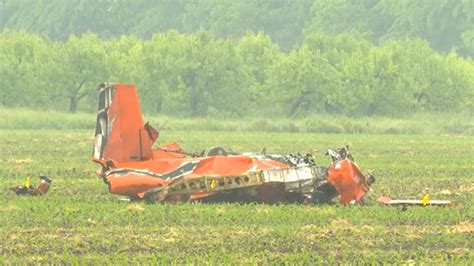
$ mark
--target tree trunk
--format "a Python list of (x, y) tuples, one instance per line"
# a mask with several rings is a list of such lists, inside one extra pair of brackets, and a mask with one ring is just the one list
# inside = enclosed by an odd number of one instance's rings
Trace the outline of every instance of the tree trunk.
[(297, 116), (296, 115), (299, 110), (301, 106), (305, 101), (307, 96), (311, 95), (312, 94), (316, 92), (310, 91), (305, 91), (301, 93), (301, 94), (293, 103), (291, 107), (290, 114), (291, 117)]
[(76, 96), (71, 96), (70, 99), (69, 112), (72, 113), (76, 113), (77, 109), (78, 100)]

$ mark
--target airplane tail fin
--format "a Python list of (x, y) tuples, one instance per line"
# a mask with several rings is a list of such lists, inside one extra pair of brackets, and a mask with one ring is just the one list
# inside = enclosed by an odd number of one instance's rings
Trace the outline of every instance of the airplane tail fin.
[(93, 160), (105, 166), (107, 162), (118, 163), (123, 162), (148, 160), (153, 158), (152, 146), (158, 135), (157, 131), (147, 124), (144, 125), (143, 121), (137, 93), (135, 86), (127, 84), (117, 84), (103, 83), (98, 86), (100, 92), (99, 105), (97, 117), (93, 155)]

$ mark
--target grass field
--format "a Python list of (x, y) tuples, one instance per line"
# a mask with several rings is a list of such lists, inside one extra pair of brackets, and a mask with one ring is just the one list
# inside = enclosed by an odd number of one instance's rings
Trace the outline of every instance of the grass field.
[[(319, 165), (327, 165), (331, 159), (322, 156), (326, 149), (349, 144), (356, 160), (363, 170), (373, 169), (377, 178), (366, 206), (343, 206), (335, 205), (313, 206), (298, 205), (220, 204), (216, 205), (186, 204), (177, 205), (132, 203), (120, 201), (118, 197), (108, 194), (105, 184), (95, 175), (96, 165), (89, 161), (92, 148), (93, 130), (0, 130), (0, 263), (91, 263), (95, 264), (164, 263), (289, 263), (309, 264), (320, 263), (412, 263), (410, 262), (468, 264), (474, 262), (474, 136), (393, 135), (220, 132), (192, 131), (162, 131), (159, 143), (175, 140), (188, 150), (198, 151), (217, 144), (237, 151), (259, 150), (265, 145), (268, 152), (287, 153), (300, 151), (314, 153)], [(419, 199), (428, 192), (433, 199), (450, 199), (458, 201), (457, 207), (410, 207), (406, 209), (378, 205), (374, 200), (381, 195)], [(40, 173), (53, 177), (53, 184), (49, 193), (42, 197), (17, 197), (7, 190), (11, 186), (20, 184), (27, 175), (36, 178)]]
[[(158, 129), (168, 131), (230, 131), (253, 132), (277, 132), (300, 133), (357, 134), (422, 135), (430, 134), (443, 135), (474, 135), (474, 115), (466, 113), (419, 113), (403, 117), (348, 117), (340, 115), (321, 114), (316, 116), (302, 117), (298, 118), (280, 117), (267, 118), (261, 117), (221, 118), (217, 117), (183, 118), (170, 117), (159, 114), (145, 115), (145, 120), (148, 121)], [(95, 126), (96, 114), (88, 113), (78, 113), (74, 114), (51, 110), (12, 109), (0, 108), (0, 129), (44, 129), (67, 130), (90, 129)]]

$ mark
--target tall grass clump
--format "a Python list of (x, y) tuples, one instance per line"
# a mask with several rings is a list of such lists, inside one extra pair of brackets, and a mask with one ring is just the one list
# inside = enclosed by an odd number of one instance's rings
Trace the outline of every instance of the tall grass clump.
[(58, 130), (75, 129), (89, 129), (93, 130), (96, 121), (95, 114), (81, 113), (76, 113), (74, 114), (50, 110), (44, 111), (21, 109), (4, 109), (0, 108), (0, 129), (54, 129)]
[[(313, 133), (346, 134), (393, 134), (412, 135), (416, 134), (429, 135), (474, 135), (474, 117), (464, 114), (427, 113), (425, 114), (416, 114), (404, 117), (387, 117), (383, 116), (365, 117), (351, 117), (325, 114), (303, 118), (296, 118), (280, 117), (276, 118), (266, 117), (253, 117), (233, 119), (224, 119), (212, 117), (188, 118), (179, 118), (154, 114), (154, 115), (145, 114), (143, 119), (159, 130), (170, 131), (225, 131), (256, 132), (290, 132)], [(81, 129), (94, 130), (96, 114), (92, 113), (79, 113), (73, 114), (55, 111), (36, 111), (24, 109), (0, 109), (0, 129), (57, 129), (61, 130), (74, 129)]]

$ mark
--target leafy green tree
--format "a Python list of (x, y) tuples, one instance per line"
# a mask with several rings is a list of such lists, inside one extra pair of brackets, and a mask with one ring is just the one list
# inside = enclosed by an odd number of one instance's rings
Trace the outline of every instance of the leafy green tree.
[(248, 76), (249, 90), (249, 99), (252, 103), (253, 107), (258, 107), (265, 98), (265, 83), (269, 77), (269, 71), (276, 61), (284, 55), (279, 50), (277, 45), (271, 40), (269, 36), (262, 33), (255, 34), (251, 33), (248, 33), (241, 38), (235, 48), (238, 57), (242, 58), (243, 62), (242, 71), (246, 72)]
[(0, 34), (0, 105), (8, 107), (53, 108), (75, 112), (79, 110), (90, 111), (96, 109), (96, 94), (93, 88), (102, 81), (133, 83), (138, 86), (144, 112), (157, 112), (175, 116), (206, 116), (233, 117), (265, 114), (272, 116), (281, 115), (293, 117), (322, 113), (334, 113), (350, 115), (400, 115), (423, 111), (473, 112), (474, 66), (472, 59), (462, 58), (454, 50), (446, 54), (435, 52), (429, 42), (415, 39), (391, 40), (375, 45), (356, 34), (344, 33), (336, 35), (319, 33), (308, 35), (303, 42), (288, 53), (281, 52), (269, 36), (263, 33), (248, 33), (241, 38), (218, 38), (212, 33), (204, 30), (191, 34), (181, 34), (176, 31), (156, 34), (149, 40), (128, 36), (104, 40), (92, 33), (69, 37), (67, 42), (53, 41), (41, 36), (21, 31), (3, 30)]
[(50, 61), (49, 70), (51, 84), (55, 84), (53, 91), (52, 97), (56, 99), (67, 99), (69, 112), (76, 112), (78, 107), (79, 102), (89, 94), (95, 92), (89, 88), (94, 88), (98, 83), (107, 79), (110, 71), (107, 66), (104, 46), (102, 41), (95, 34), (89, 33), (79, 37), (75, 36), (71, 36), (66, 43), (58, 46), (54, 58)]
[(359, 35), (367, 39), (377, 40), (390, 26), (390, 18), (381, 16), (374, 8), (377, 4), (379, 0), (352, 1), (348, 0), (322, 0), (315, 1), (311, 7), (311, 15), (304, 29), (305, 35), (321, 32), (332, 34), (337, 34), (346, 32)]
[(46, 1), (28, 0), (1, 0), (0, 5), (0, 28), (24, 29), (29, 32), (46, 35), (52, 39), (66, 41), (71, 34), (80, 35), (89, 32), (93, 32), (104, 38), (111, 38), (123, 35), (133, 35), (148, 39), (155, 33), (161, 33), (171, 30), (191, 34), (201, 30), (206, 30), (219, 37), (229, 37), (238, 38), (249, 32), (263, 32), (271, 37), (283, 51), (289, 52), (296, 45), (301, 43), (306, 35), (317, 33), (337, 34), (347, 32), (361, 36), (376, 43), (387, 39), (421, 38), (429, 41), (434, 49), (445, 52), (455, 49), (463, 56), (473, 56), (472, 39), (474, 0), (437, 0), (359, 0), (264, 0), (260, 1), (248, 0), (158, 0), (154, 1), (142, 0), (77, 0), (73, 1), (51, 0)]
[(270, 104), (283, 107), (280, 111), (282, 115), (293, 116), (303, 116), (312, 113), (324, 112), (326, 107), (326, 93), (330, 90), (335, 88), (338, 78), (338, 73), (336, 69), (332, 67), (324, 56), (320, 51), (312, 51), (308, 46), (304, 46), (278, 61), (270, 71), (271, 77), (266, 84), (268, 93), (267, 98)]
[(143, 62), (143, 57), (148, 56), (143, 53), (145, 42), (137, 37), (133, 36), (122, 36), (119, 38), (105, 41), (101, 41), (103, 46), (106, 66), (105, 68), (109, 70), (108, 77), (110, 81), (135, 84), (141, 88), (145, 81), (146, 74), (149, 70), (145, 69)]
[(333, 82), (335, 85), (325, 92), (325, 111), (329, 112), (349, 114), (365, 114), (367, 111), (367, 107), (373, 95), (372, 89), (367, 83), (369, 74), (368, 61), (368, 56), (371, 46), (369, 42), (365, 40), (348, 33), (344, 33), (334, 36), (323, 34), (314, 34), (310, 35), (305, 39), (304, 44), (311, 51), (323, 54), (324, 57), (333, 73)]
[(148, 106), (152, 100), (156, 107), (155, 111), (162, 111), (169, 114), (175, 114), (197, 116), (205, 116), (212, 108), (217, 112), (231, 113), (241, 115), (241, 109), (239, 105), (244, 105), (246, 101), (244, 95), (248, 87), (247, 82), (247, 74), (243, 68), (243, 60), (236, 54), (235, 50), (228, 40), (216, 40), (212, 34), (201, 32), (187, 36), (180, 35), (176, 32), (170, 32), (166, 34), (155, 35), (145, 47), (144, 53), (151, 56), (144, 58), (144, 65), (150, 72), (147, 83)]
[(474, 13), (474, 0), (465, 0), (459, 1), (441, 0), (437, 1), (423, 0), (414, 1), (408, 0), (381, 0), (377, 7), (382, 13), (394, 18), (393, 24), (390, 28), (387, 37), (417, 37), (425, 39), (429, 41), (436, 50), (448, 51), (453, 48), (458, 48), (463, 49), (464, 45), (462, 39), (463, 34), (465, 35), (473, 29)]
[(29, 34), (23, 31), (18, 32), (8, 31), (3, 31), (0, 36), (0, 105), (7, 106), (37, 108), (46, 102), (46, 89), (44, 86), (47, 81), (43, 79), (40, 74), (40, 68), (49, 54), (50, 44), (48, 40), (39, 36)]

